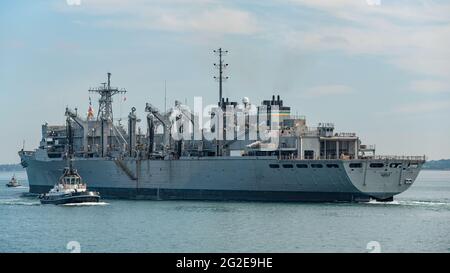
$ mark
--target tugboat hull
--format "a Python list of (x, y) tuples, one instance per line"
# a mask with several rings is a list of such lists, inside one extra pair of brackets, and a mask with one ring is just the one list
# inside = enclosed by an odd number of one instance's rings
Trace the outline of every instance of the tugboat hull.
[(61, 205), (65, 204), (90, 203), (96, 203), (100, 201), (100, 197), (97, 193), (89, 192), (90, 193), (77, 194), (69, 195), (58, 197), (50, 197), (45, 196), (40, 200), (42, 205), (43, 204), (48, 204)]

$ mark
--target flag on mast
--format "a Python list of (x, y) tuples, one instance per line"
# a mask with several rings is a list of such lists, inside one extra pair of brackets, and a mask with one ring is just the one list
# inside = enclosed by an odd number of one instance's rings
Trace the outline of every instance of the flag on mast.
[(94, 111), (92, 105), (91, 97), (89, 97), (89, 106), (87, 114), (87, 119), (89, 120), (93, 118), (94, 116)]

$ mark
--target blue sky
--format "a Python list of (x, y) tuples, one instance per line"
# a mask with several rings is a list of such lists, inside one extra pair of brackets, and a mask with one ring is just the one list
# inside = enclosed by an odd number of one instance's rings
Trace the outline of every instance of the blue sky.
[(112, 72), (113, 84), (128, 89), (127, 102), (116, 103), (115, 116), (125, 116), (132, 106), (136, 106), (142, 118), (146, 101), (164, 108), (164, 81), (167, 81), (168, 102), (178, 99), (192, 105), (194, 96), (202, 96), (207, 102), (214, 103), (217, 97), (217, 83), (213, 80), (215, 56), (211, 50), (222, 47), (230, 51), (227, 57), (229, 81), (224, 85), (224, 95), (238, 101), (246, 95), (255, 103), (279, 93), (297, 114), (306, 115), (308, 123), (313, 126), (319, 122), (334, 122), (339, 131), (358, 133), (365, 144), (377, 144), (378, 154), (420, 155), (425, 154), (431, 159), (450, 158), (450, 16), (450, 3), (446, 1), (420, 1), (347, 0), (335, 1), (309, 0), (261, 0), (257, 1), (181, 0), (128, 1), (110, 0), (52, 0), (46, 1), (16, 0), (0, 2), (0, 125), (0, 163), (18, 162), (17, 152), (25, 139), (26, 149), (36, 148), (40, 138), (40, 125), (45, 121), (54, 124), (64, 122), (64, 110), (67, 105), (86, 111), (88, 106), (88, 89), (105, 81), (106, 72)]

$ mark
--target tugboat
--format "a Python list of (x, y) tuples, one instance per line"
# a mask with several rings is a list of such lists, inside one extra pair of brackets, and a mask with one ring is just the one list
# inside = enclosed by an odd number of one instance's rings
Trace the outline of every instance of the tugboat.
[(64, 204), (78, 203), (95, 202), (99, 202), (100, 196), (98, 192), (88, 191), (87, 188), (86, 183), (84, 183), (80, 175), (78, 174), (76, 169), (72, 168), (72, 164), (68, 164), (70, 165), (64, 169), (64, 173), (61, 177), (56, 185), (47, 193), (40, 196), (40, 202), (43, 204), (57, 204), (55, 205)]
[(69, 119), (67, 119), (67, 127), (68, 149), (67, 157), (68, 165), (65, 169), (57, 184), (47, 193), (39, 196), (41, 204), (53, 204), (57, 205), (64, 204), (95, 202), (99, 202), (100, 198), (100, 194), (97, 192), (87, 190), (87, 186), (78, 173), (76, 169), (74, 169), (72, 165), (73, 145), (72, 128)]
[(8, 187), (16, 187), (21, 186), (21, 185), (16, 178), (14, 174), (10, 181), (5, 185)]

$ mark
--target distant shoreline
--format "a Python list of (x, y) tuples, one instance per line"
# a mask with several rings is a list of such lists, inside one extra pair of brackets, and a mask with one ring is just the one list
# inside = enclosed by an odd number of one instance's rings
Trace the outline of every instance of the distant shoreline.
[(19, 164), (0, 164), (0, 171), (4, 171), (2, 172), (9, 171), (21, 171), (25, 169)]
[(450, 159), (442, 159), (440, 160), (435, 160), (427, 161), (423, 167), (423, 170), (445, 170), (449, 171), (450, 169)]

